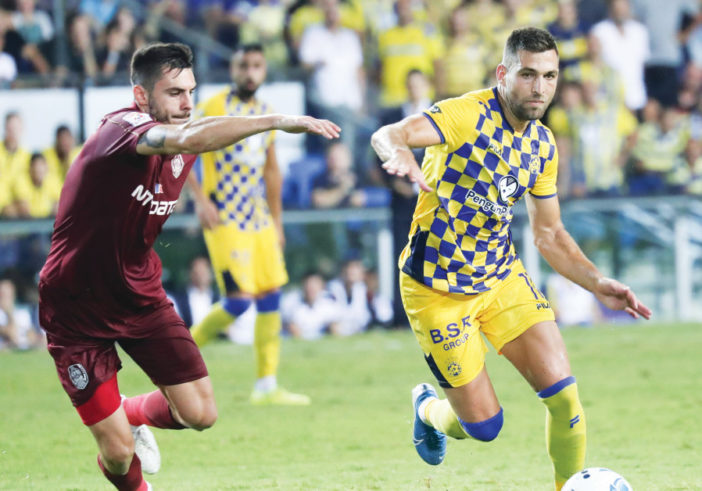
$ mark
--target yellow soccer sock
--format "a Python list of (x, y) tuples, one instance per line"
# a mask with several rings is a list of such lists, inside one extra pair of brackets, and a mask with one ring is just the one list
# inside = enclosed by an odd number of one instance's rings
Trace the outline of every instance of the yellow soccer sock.
[(280, 349), (281, 345), (280, 334), (282, 324), (280, 314), (277, 310), (272, 312), (259, 312), (256, 317), (254, 339), (254, 347), (257, 370), (257, 378), (260, 379), (264, 377), (276, 375), (280, 358)]
[(217, 303), (202, 321), (191, 329), (191, 334), (197, 345), (202, 346), (212, 340), (218, 333), (222, 331), (237, 318), (226, 311), (220, 303)]
[(432, 399), (427, 404), (424, 411), (425, 418), (425, 422), (445, 434), (456, 439), (465, 439), (469, 437), (464, 430), (458, 418), (447, 399)]
[(547, 450), (554, 466), (556, 489), (560, 490), (570, 476), (583, 469), (585, 460), (586, 446), (586, 424), (584, 412), (579, 399), (577, 387), (574, 377), (569, 377), (538, 393), (542, 401), (546, 406), (547, 410), (546, 419), (546, 436)]

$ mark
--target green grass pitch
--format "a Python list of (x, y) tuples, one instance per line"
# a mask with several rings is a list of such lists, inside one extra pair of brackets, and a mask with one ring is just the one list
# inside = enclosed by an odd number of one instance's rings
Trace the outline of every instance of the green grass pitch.
[[(310, 342), (284, 341), (280, 380), (285, 387), (310, 394), (314, 405), (305, 408), (253, 407), (246, 403), (253, 380), (252, 348), (219, 342), (203, 350), (213, 379), (219, 411), (219, 422), (206, 432), (154, 430), (162, 451), (162, 471), (148, 478), (157, 490), (225, 490), (229, 489), (332, 490), (552, 490), (551, 469), (544, 447), (544, 407), (507, 361), (491, 352), (486, 364), (505, 412), (505, 424), (498, 440), (488, 444), (472, 441), (450, 441), (445, 462), (436, 468), (421, 462), (411, 445), (410, 389), (418, 382), (433, 381), (411, 333), (406, 331)], [(702, 325), (642, 323), (628, 326), (567, 329), (564, 334), (588, 419), (588, 452), (586, 466), (606, 466), (625, 476), (636, 490), (702, 490), (702, 360)], [(59, 385), (51, 359), (46, 352), (0, 353), (0, 490), (111, 490), (95, 465), (96, 447)], [(131, 395), (153, 389), (149, 381), (129, 359), (119, 377), (121, 392)]]

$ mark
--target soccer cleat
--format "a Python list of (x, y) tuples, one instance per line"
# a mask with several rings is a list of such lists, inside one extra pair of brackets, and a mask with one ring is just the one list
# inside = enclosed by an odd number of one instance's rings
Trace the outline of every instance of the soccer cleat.
[(256, 405), (285, 405), (298, 406), (309, 405), (311, 402), (310, 398), (306, 395), (293, 393), (279, 387), (271, 391), (266, 392), (254, 389), (250, 397), (251, 404)]
[(420, 404), (428, 398), (438, 398), (437, 393), (431, 385), (427, 384), (418, 384), (412, 391), (412, 397), (414, 413), (415, 418), (413, 428), (413, 443), (418, 454), (425, 462), (431, 465), (438, 465), (443, 461), (446, 451), (446, 435), (422, 421), (418, 412)]
[(154, 436), (150, 429), (146, 425), (134, 426), (130, 425), (135, 444), (135, 453), (140, 459), (143, 472), (150, 474), (154, 474), (159, 471), (161, 464), (160, 452)]

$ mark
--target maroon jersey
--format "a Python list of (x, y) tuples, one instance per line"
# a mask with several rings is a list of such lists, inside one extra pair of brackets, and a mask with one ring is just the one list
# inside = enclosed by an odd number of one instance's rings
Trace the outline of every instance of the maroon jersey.
[[(173, 210), (196, 155), (163, 155), (145, 156), (136, 153), (138, 138), (159, 122), (132, 106), (106, 115), (96, 132), (89, 138), (68, 172), (60, 198), (49, 255), (40, 275), (43, 287), (69, 301), (75, 301), (108, 320), (129, 317), (141, 311), (143, 307), (164, 302), (166, 298), (161, 282), (161, 262), (152, 247), (166, 220)], [(50, 305), (52, 311), (59, 311), (62, 305)]]

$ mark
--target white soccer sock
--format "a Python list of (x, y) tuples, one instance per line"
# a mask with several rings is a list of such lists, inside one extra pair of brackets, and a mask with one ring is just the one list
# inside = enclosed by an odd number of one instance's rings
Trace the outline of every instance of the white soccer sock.
[(275, 390), (277, 387), (277, 379), (275, 375), (270, 375), (257, 379), (255, 383), (254, 390), (266, 393)]
[(427, 397), (426, 399), (421, 402), (418, 408), (418, 414), (422, 422), (431, 426), (431, 425), (426, 418), (426, 408), (430, 402), (434, 401), (439, 399), (435, 397)]

